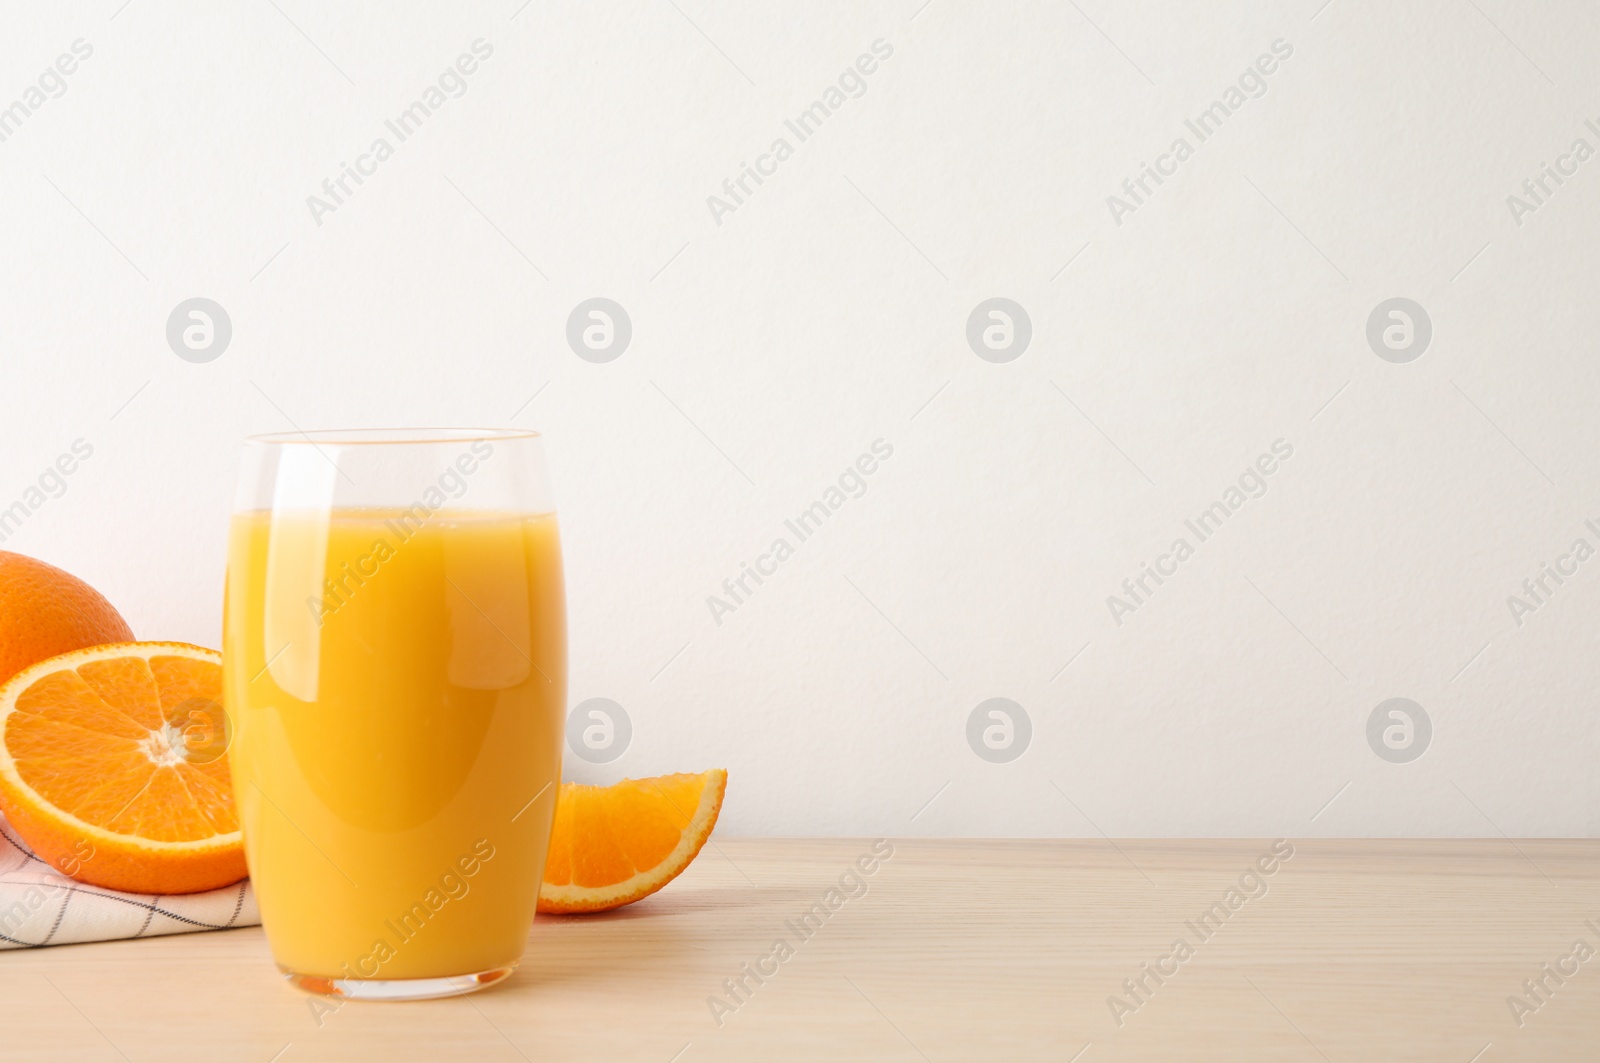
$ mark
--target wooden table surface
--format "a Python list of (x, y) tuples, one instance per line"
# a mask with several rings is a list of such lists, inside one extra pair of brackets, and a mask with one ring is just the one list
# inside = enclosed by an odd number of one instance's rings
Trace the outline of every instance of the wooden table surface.
[[(0, 954), (0, 1060), (106, 1061), (587, 1060), (699, 1063), (712, 1060), (1044, 1060), (1085, 1063), (1135, 1060), (1484, 1063), (1600, 1061), (1600, 841), (1297, 841), (1288, 860), (1271, 860), (1272, 841), (893, 841), (893, 855), (836, 896), (827, 893), (871, 846), (870, 840), (767, 840), (719, 838), (676, 884), (640, 905), (598, 917), (539, 919), (521, 969), (504, 984), (469, 997), (409, 1004), (348, 1003), (322, 1014), (276, 976), (260, 928)], [(771, 972), (731, 999), (725, 982), (759, 965)], [(808, 938), (795, 929), (804, 911), (835, 905)], [(1548, 987), (1531, 997), (1524, 979)]]

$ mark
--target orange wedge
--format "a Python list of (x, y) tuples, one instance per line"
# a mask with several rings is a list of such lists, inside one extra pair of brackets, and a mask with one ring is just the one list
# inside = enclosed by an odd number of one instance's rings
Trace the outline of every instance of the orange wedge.
[(246, 869), (225, 751), (229, 732), (222, 706), (220, 654), (185, 643), (115, 643), (81, 649), (31, 665), (0, 687), (0, 807), (16, 832), (45, 860), (72, 877), (101, 886), (138, 893), (186, 893), (220, 887), (244, 878)]
[(603, 911), (629, 904), (655, 892), (677, 877), (695, 858), (715, 827), (726, 789), (727, 771), (715, 769), (698, 774), (676, 774), (621, 782), (606, 787), (564, 783), (558, 797), (548, 859), (538, 903), (538, 912), (567, 914)]

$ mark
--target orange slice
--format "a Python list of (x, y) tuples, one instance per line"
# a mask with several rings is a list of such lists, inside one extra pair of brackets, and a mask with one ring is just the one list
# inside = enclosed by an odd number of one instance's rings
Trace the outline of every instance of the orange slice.
[(225, 886), (247, 875), (225, 751), (229, 732), (222, 706), (220, 654), (187, 643), (114, 643), (81, 649), (34, 664), (0, 686), (0, 808), (15, 830), (41, 857), (73, 878), (105, 887), (139, 893), (185, 893)]
[(677, 877), (695, 858), (715, 827), (725, 792), (728, 773), (720, 768), (697, 774), (676, 774), (621, 782), (606, 787), (564, 783), (558, 797), (548, 859), (538, 903), (538, 912), (564, 914), (602, 911), (626, 905), (655, 892)]

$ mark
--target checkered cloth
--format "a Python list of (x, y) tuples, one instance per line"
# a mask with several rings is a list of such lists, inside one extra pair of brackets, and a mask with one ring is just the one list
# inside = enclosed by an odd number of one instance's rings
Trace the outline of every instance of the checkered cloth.
[(135, 938), (254, 925), (261, 922), (249, 881), (203, 893), (176, 895), (134, 895), (71, 880), (34, 854), (4, 820), (0, 818), (0, 950), (97, 941)]

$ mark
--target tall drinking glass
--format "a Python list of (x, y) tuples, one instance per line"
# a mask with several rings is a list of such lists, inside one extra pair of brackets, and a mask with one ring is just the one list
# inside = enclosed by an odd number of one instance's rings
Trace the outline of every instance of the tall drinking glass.
[(414, 999), (470, 992), (508, 976), (522, 955), (533, 918), (559, 789), (566, 681), (565, 596), (560, 546), (541, 440), (531, 431), (383, 430), (259, 436), (247, 441), (230, 534), (224, 629), (225, 707), (233, 730), (229, 755), (249, 868), (275, 962), (292, 982), (309, 991), (359, 998)]

